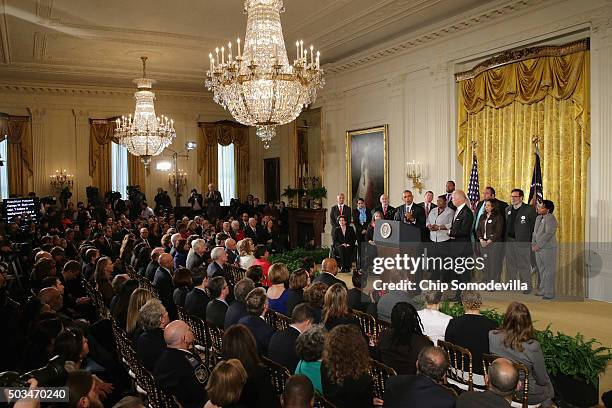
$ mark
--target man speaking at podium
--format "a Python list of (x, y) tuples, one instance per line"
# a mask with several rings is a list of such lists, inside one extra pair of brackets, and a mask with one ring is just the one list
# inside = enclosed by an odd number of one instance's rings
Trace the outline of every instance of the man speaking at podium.
[(404, 204), (396, 209), (394, 220), (413, 225), (420, 229), (421, 235), (421, 241), (423, 242), (427, 241), (427, 233), (425, 212), (424, 208), (414, 203), (413, 198), (413, 193), (409, 190), (404, 190), (402, 197)]

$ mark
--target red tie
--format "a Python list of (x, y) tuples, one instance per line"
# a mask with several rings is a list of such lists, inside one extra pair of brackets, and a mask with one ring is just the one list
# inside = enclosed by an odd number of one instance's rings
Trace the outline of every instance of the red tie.
[(340, 215), (342, 215), (343, 210), (343, 206), (340, 205), (339, 208)]
[(387, 214), (387, 207), (384, 207), (383, 212), (385, 217)]

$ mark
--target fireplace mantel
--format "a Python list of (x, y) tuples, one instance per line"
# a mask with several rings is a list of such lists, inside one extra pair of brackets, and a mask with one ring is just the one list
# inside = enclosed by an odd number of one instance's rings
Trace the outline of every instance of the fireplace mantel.
[(289, 231), (290, 247), (295, 249), (300, 241), (299, 234), (300, 224), (309, 224), (313, 226), (314, 232), (314, 245), (316, 248), (320, 248), (322, 243), (321, 238), (325, 228), (326, 216), (327, 209), (323, 208), (319, 209), (312, 209), (288, 207)]

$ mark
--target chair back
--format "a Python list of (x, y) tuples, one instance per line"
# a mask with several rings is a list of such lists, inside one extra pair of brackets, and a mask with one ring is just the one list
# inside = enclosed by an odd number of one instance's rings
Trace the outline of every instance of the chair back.
[(395, 370), (373, 359), (370, 359), (370, 364), (369, 373), (373, 381), (374, 397), (384, 400), (384, 394), (386, 382), (389, 377), (397, 375), (396, 374)]
[(264, 365), (266, 366), (266, 370), (270, 377), (271, 382), (275, 392), (278, 397), (283, 393), (286, 381), (291, 375), (288, 369), (275, 362), (271, 360), (266, 357), (262, 356), (261, 358)]
[[(519, 379), (522, 384), (522, 389), (516, 391), (512, 398), (513, 402), (520, 404), (522, 408), (529, 408), (528, 400), (529, 380), (529, 369), (525, 364), (507, 359), (510, 360), (519, 374)], [(502, 358), (499, 355), (483, 353), (483, 366), (485, 375), (487, 375), (489, 367), (492, 362), (498, 358)]]
[(370, 341), (370, 345), (375, 346), (378, 342), (380, 334), (378, 325), (375, 318), (369, 314), (359, 311), (360, 310), (351, 309), (352, 314), (358, 319), (362, 332), (366, 334)]
[(246, 276), (246, 270), (242, 268), (238, 267), (234, 265), (230, 265), (226, 264), (224, 268), (225, 275), (228, 285), (233, 287), (234, 285)]
[(149, 290), (155, 298), (159, 299), (159, 296), (157, 290), (153, 285), (151, 281), (144, 276), (136, 272), (131, 265), (126, 265), (126, 271), (130, 278), (138, 281), (140, 287)]
[(82, 280), (83, 286), (88, 295), (92, 301), (94, 308), (99, 319), (104, 319), (110, 317), (110, 312), (106, 306), (102, 295), (98, 289), (93, 286), (88, 282), (86, 280)]
[(447, 374), (447, 379), (466, 386), (468, 391), (472, 391), (474, 389), (473, 380), (473, 361), (471, 352), (467, 349), (442, 340), (438, 340), (438, 346), (445, 350), (448, 356), (450, 365)]
[(322, 395), (318, 393), (315, 393), (315, 397), (314, 408), (337, 408), (336, 406), (329, 401)]
[(379, 339), (383, 332), (384, 332), (392, 327), (391, 323), (385, 321), (379, 320), (381, 319), (376, 319), (376, 322), (378, 330), (378, 333)]
[(268, 309), (264, 317), (265, 321), (276, 331), (286, 330), (291, 324), (291, 319), (284, 315), (275, 311)]

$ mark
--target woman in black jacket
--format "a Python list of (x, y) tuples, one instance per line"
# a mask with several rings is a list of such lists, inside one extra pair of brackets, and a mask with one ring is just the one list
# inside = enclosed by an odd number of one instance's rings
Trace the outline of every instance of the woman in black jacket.
[(347, 222), (345, 215), (339, 215), (338, 220), (339, 226), (335, 228), (333, 236), (333, 244), (336, 252), (340, 258), (340, 268), (342, 272), (350, 272), (354, 258), (356, 235), (354, 230)]

